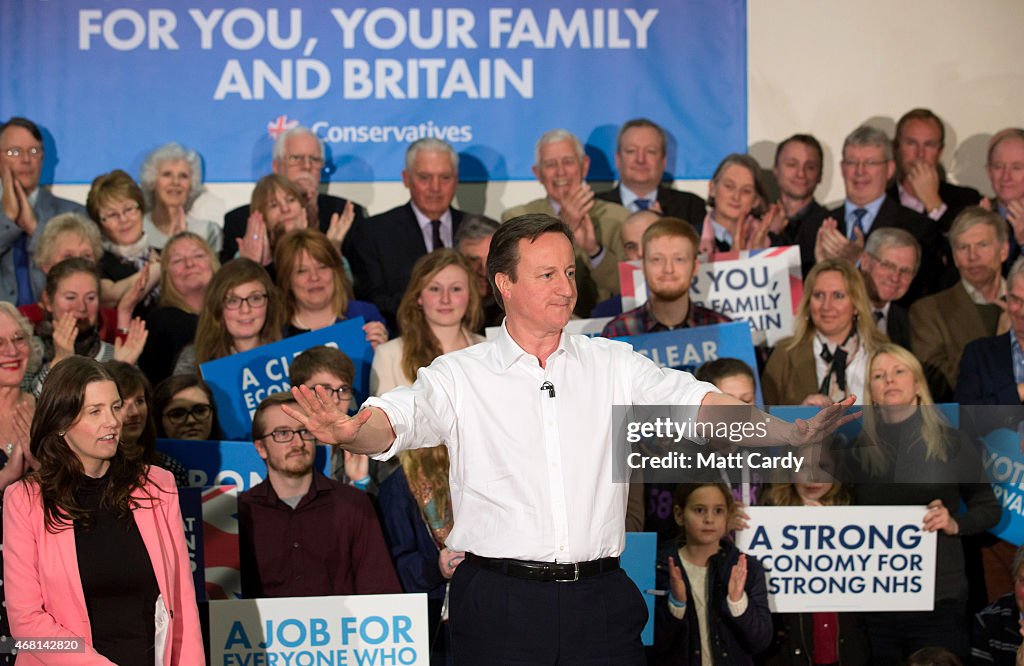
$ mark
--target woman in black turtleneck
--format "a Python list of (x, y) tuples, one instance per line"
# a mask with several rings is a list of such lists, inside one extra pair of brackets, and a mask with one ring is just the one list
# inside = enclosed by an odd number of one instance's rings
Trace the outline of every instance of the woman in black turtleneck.
[(935, 576), (935, 604), (933, 612), (868, 613), (865, 620), (875, 663), (898, 663), (921, 647), (942, 646), (966, 659), (968, 649), (967, 612), (968, 583), (961, 537), (980, 533), (998, 523), (1001, 511), (990, 485), (986, 482), (977, 445), (947, 425), (933, 403), (921, 365), (911, 353), (896, 344), (881, 345), (869, 361), (863, 432), (849, 450), (849, 455), (843, 462), (844, 480), (855, 480), (854, 505), (919, 505), (928, 507), (923, 520), (923, 530), (938, 533)]
[[(121, 444), (121, 396), (109, 373), (93, 359), (73, 355), (54, 367), (38, 401), (30, 439), (32, 451), (39, 460), (40, 469), (9, 488), (4, 501), (4, 545), (5, 585), (12, 632), (15, 636), (85, 639), (85, 651), (96, 657), (95, 663), (115, 663), (121, 666), (205, 663), (189, 560), (173, 476), (168, 471), (145, 465), (137, 448)], [(18, 663), (45, 663), (45, 653), (20, 653)]]

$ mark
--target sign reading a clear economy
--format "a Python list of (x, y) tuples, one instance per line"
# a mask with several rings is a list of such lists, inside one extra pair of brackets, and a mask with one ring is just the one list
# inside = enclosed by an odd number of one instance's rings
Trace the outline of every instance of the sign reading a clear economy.
[(48, 130), (44, 181), (87, 184), (98, 174), (120, 167), (136, 174), (146, 152), (167, 141), (178, 140), (203, 154), (207, 181), (252, 181), (268, 172), (273, 136), (297, 122), (314, 129), (330, 150), (332, 179), (342, 181), (398, 180), (407, 143), (426, 136), (447, 139), (463, 157), (460, 170), (463, 180), (532, 179), (533, 143), (545, 130), (565, 126), (591, 147), (593, 178), (611, 179), (616, 127), (628, 118), (644, 115), (664, 125), (672, 136), (667, 170), (676, 177), (709, 178), (721, 155), (746, 149), (746, 4), (744, 0), (591, 0), (527, 0), (503, 5), (479, 0), (452, 4), (398, 0), (388, 4), (302, 0), (271, 8), (267, 3), (135, 0), (120, 2), (5, 0), (0, 11), (1, 117), (28, 116)]

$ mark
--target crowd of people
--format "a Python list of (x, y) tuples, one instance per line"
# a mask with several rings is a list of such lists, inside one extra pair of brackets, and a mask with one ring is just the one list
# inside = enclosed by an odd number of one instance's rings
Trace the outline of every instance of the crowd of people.
[[(853, 129), (842, 146), (843, 202), (829, 211), (814, 198), (824, 164), (821, 144), (807, 133), (781, 140), (769, 175), (750, 155), (728, 154), (713, 174), (706, 199), (664, 183), (668, 137), (650, 119), (629, 120), (619, 131), (614, 159), (621, 181), (599, 194), (586, 182), (589, 160), (576, 136), (557, 128), (538, 138), (534, 171), (547, 196), (506, 210), (501, 222), (453, 207), (459, 155), (441, 139), (422, 139), (408, 146), (402, 178), (409, 202), (373, 217), (353, 201), (319, 192), (325, 149), (312, 131), (299, 126), (279, 134), (270, 173), (255, 183), (250, 202), (216, 221), (197, 218), (191, 208), (203, 190), (200, 156), (175, 142), (151, 151), (137, 179), (119, 169), (94, 178), (84, 206), (55, 197), (39, 184), (44, 157), (41, 128), (19, 116), (0, 125), (0, 407), (0, 488), (4, 488), (5, 636), (85, 636), (88, 651), (118, 664), (201, 664), (202, 644), (175, 488), (189, 482), (182, 464), (157, 450), (156, 439), (218, 439), (217, 404), (201, 376), (201, 364), (359, 316), (373, 353), (370, 394), (410, 385), (437, 357), (482, 343), (484, 327), (501, 325), (506, 306), (493, 276), (517, 271), (488, 261), (491, 237), (509, 220), (540, 214), (562, 221), (573, 237), (573, 315), (611, 317), (601, 335), (617, 337), (729, 322), (729, 317), (695, 303), (689, 290), (698, 265), (724, 252), (797, 244), (805, 284), (791, 337), (758, 353), (759, 368), (723, 358), (700, 369), (697, 377), (750, 404), (758, 374), (765, 404), (826, 407), (852, 398), (866, 406), (861, 446), (833, 462), (859, 484), (813, 478), (804, 483), (761, 484), (738, 503), (732, 487), (718, 483), (631, 487), (626, 527), (659, 533), (662, 544), (653, 664), (896, 664), (925, 648), (939, 648), (979, 663), (1012, 663), (1021, 638), (1016, 621), (1024, 611), (1024, 558), (1007, 545), (979, 538), (1000, 519), (1000, 507), (988, 484), (960, 482), (971, 469), (982, 480), (980, 446), (947, 426), (930, 404), (1019, 405), (1024, 394), (1024, 129), (996, 132), (987, 151), (993, 198), (946, 181), (940, 160), (946, 129), (934, 112), (915, 108), (900, 119), (893, 139), (869, 125)], [(242, 591), (249, 597), (427, 592), (434, 663), (451, 659), (448, 598), (451, 576), (473, 553), (447, 547), (455, 524), (448, 446), (406, 450), (384, 462), (336, 448), (330, 478), (312, 468), (317, 438), (292, 413), (303, 405), (287, 392), (264, 399), (253, 416), (252, 442), (267, 466), (266, 480), (239, 496)], [(771, 615), (761, 566), (730, 542), (746, 505), (926, 505), (923, 530), (939, 532), (934, 612)], [(316, 346), (295, 357), (290, 384), (309, 387), (343, 411), (355, 408), (353, 363), (338, 350)], [(640, 260), (649, 294), (645, 305), (623, 312), (618, 263)], [(899, 484), (907, 470), (927, 475), (927, 483)]]

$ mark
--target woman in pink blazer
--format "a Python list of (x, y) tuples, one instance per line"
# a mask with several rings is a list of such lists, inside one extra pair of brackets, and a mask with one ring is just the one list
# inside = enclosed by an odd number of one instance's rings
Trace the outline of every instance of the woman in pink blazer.
[(121, 402), (116, 385), (99, 363), (84, 357), (71, 357), (56, 366), (42, 389), (31, 431), (31, 449), (40, 461), (40, 469), (7, 489), (4, 496), (4, 556), (6, 598), (13, 638), (82, 639), (85, 648), (78, 652), (20, 651), (17, 664), (95, 664), (187, 666), (206, 663), (182, 520), (173, 476), (163, 469), (147, 466), (120, 444)]

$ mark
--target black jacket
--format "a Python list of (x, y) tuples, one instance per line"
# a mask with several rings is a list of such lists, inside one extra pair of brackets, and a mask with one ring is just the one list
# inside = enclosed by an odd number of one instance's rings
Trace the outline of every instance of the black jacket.
[[(755, 557), (747, 556), (747, 574), (745, 589), (748, 600), (747, 610), (738, 617), (732, 617), (727, 604), (728, 583), (732, 568), (736, 564), (741, 553), (731, 542), (722, 539), (719, 552), (709, 559), (707, 578), (708, 588), (706, 592), (710, 639), (716, 666), (750, 665), (754, 663), (753, 656), (764, 651), (771, 643), (773, 631), (764, 570)], [(658, 597), (655, 610), (655, 664), (662, 666), (700, 666), (702, 662), (699, 624), (695, 609), (689, 605), (682, 620), (678, 620), (669, 612), (667, 597)], [(681, 542), (674, 542), (660, 552), (658, 557), (657, 588), (665, 590), (669, 589), (667, 562), (669, 556), (676, 558)], [(683, 569), (683, 577), (689, 590), (690, 584)]]

